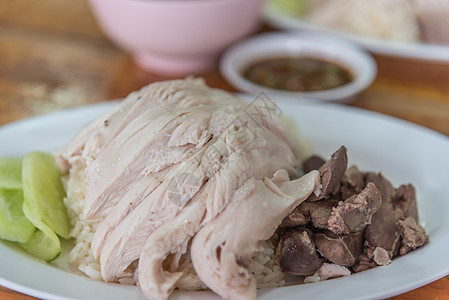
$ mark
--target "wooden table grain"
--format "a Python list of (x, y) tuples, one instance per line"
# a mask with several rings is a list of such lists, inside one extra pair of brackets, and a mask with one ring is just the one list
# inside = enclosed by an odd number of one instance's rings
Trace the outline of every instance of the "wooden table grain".
[[(17, 0), (13, 1), (0, 1), (0, 125), (36, 115), (62, 109), (110, 99), (123, 98), (130, 92), (154, 81), (168, 79), (168, 77), (147, 73), (135, 66), (129, 56), (111, 44), (102, 33), (93, 19), (85, 0)], [(379, 68), (379, 74), (373, 85), (369, 88), (351, 105), (404, 119), (427, 127), (449, 136), (449, 65), (376, 56)], [(449, 276), (404, 294), (394, 297), (395, 300), (416, 299), (449, 299)], [(235, 91), (221, 76), (216, 69), (199, 75), (204, 77), (209, 85), (231, 91)], [(33, 298), (0, 286), (0, 299), (15, 300)]]

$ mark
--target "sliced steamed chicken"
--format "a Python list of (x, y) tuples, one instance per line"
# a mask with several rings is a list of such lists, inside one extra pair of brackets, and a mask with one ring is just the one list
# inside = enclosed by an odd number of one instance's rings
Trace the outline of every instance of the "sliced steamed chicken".
[[(294, 154), (294, 148), (283, 131), (276, 117), (268, 113), (274, 107), (266, 107), (266, 102), (248, 104), (226, 92), (208, 88), (200, 78), (155, 83), (133, 93), (114, 108), (83, 129), (59, 154), (58, 160), (61, 170), (84, 169), (85, 200), (83, 217), (87, 220), (97, 220), (99, 225), (91, 243), (91, 254), (100, 261), (102, 278), (106, 281), (116, 281), (137, 273), (138, 282), (148, 299), (167, 299), (175, 288), (187, 284), (198, 285), (199, 279), (225, 299), (254, 299), (256, 286), (248, 270), (252, 255), (260, 249), (262, 241), (269, 239), (285, 216), (319, 187), (319, 174), (315, 170), (296, 180), (298, 161)], [(192, 275), (177, 269), (181, 256), (190, 252), (196, 274)]]
[(261, 243), (272, 236), (286, 215), (308, 197), (319, 185), (319, 175), (318, 171), (313, 171), (291, 182), (287, 176), (286, 181), (274, 182), (267, 178), (260, 180), (251, 178), (240, 188), (235, 192), (232, 200), (223, 213), (202, 228), (193, 239), (191, 250), (193, 265), (201, 280), (210, 288), (225, 299), (256, 299), (256, 283), (249, 270), (251, 263), (251, 259), (254, 253), (262, 250)]

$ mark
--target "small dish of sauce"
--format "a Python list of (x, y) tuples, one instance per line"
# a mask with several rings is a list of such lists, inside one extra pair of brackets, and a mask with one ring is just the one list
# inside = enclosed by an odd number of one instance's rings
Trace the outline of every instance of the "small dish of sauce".
[(255, 83), (269, 88), (288, 91), (301, 92), (321, 91), (336, 88), (344, 85), (350, 82), (354, 79), (353, 75), (347, 70), (332, 62), (309, 57), (281, 57), (263, 60), (252, 64), (244, 70), (242, 75), (247, 79)]
[(262, 93), (288, 101), (314, 100), (347, 103), (351, 102), (375, 80), (377, 72), (376, 62), (372, 56), (364, 50), (342, 39), (314, 32), (270, 32), (260, 34), (246, 40), (237, 43), (225, 51), (221, 57), (219, 66), (221, 75), (233, 86), (238, 90), (254, 95)]

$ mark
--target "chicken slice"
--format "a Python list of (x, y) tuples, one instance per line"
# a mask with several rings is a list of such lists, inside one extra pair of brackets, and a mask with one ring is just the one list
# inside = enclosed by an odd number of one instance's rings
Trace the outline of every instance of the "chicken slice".
[[(252, 129), (258, 132), (258, 140), (254, 140), (251, 146), (256, 148), (237, 151), (232, 153), (225, 164), (221, 168), (202, 188), (201, 192), (196, 195), (192, 200), (197, 208), (186, 211), (187, 207), (175, 218), (154, 231), (149, 237), (140, 255), (139, 266), (139, 282), (148, 295), (156, 295), (168, 297), (181, 275), (176, 273), (171, 274), (162, 268), (162, 263), (170, 253), (179, 255), (184, 254), (180, 250), (183, 244), (188, 242), (193, 235), (198, 231), (200, 227), (216, 217), (228, 204), (233, 198), (234, 192), (250, 178), (263, 179), (266, 174), (275, 174), (275, 178), (279, 180), (278, 184), (285, 185), (281, 180), (283, 178), (289, 180), (289, 173), (296, 176), (296, 172), (292, 166), (294, 162), (294, 156), (286, 143), (281, 143), (278, 137), (270, 132), (259, 129)], [(232, 141), (228, 140), (228, 146), (232, 145), (237, 146), (238, 140)], [(190, 232), (184, 228), (189, 223)], [(246, 129), (242, 132), (250, 131)]]
[[(137, 258), (146, 240), (151, 233), (166, 222), (172, 219), (184, 208), (178, 203), (173, 202), (168, 195), (171, 180), (165, 180), (139, 204), (125, 215), (110, 222), (116, 226), (111, 226), (109, 231), (97, 232), (94, 238), (93, 244), (99, 248), (93, 248), (95, 254), (99, 254), (102, 276), (105, 281), (114, 281), (119, 278), (124, 270)], [(198, 178), (200, 183), (205, 179), (198, 161), (192, 158), (184, 164), (176, 168), (178, 172), (174, 171), (173, 174), (192, 174), (193, 178)], [(180, 186), (184, 186), (181, 182)]]
[[(158, 187), (167, 177), (172, 175), (168, 168), (154, 175), (149, 174), (138, 179), (136, 183), (123, 195), (123, 201), (119, 201), (111, 210), (101, 223), (94, 235), (91, 246), (94, 257), (99, 257), (100, 252), (104, 245), (105, 239), (116, 226), (133, 210)], [(131, 201), (130, 199), (135, 199)]]
[(186, 140), (187, 144), (171, 146), (171, 136), (185, 126), (184, 122), (192, 118), (197, 120), (195, 126), (190, 126), (191, 130), (202, 129), (209, 123), (210, 115), (202, 115), (198, 112), (163, 107), (159, 107), (142, 114), (134, 120), (102, 150), (92, 162), (86, 167), (86, 193), (85, 214), (87, 218), (94, 218), (98, 216), (107, 215), (112, 207), (123, 197), (124, 192), (136, 183), (136, 179), (143, 174), (150, 174), (182, 161), (189, 157), (206, 143), (209, 137), (205, 135), (194, 142), (192, 139)]
[(261, 250), (261, 242), (271, 237), (286, 215), (309, 196), (319, 186), (319, 171), (312, 171), (299, 179), (287, 182), (275, 183), (267, 178), (263, 180), (250, 179), (239, 189), (235, 193), (232, 200), (223, 212), (215, 219), (206, 225), (195, 235), (191, 247), (191, 256), (194, 267), (201, 280), (210, 288), (225, 299), (256, 299), (256, 281), (250, 274), (249, 267), (253, 253)]
[[(222, 160), (229, 156), (224, 139), (217, 139), (196, 153), (170, 172), (171, 174), (151, 193), (130, 211), (125, 210), (125, 214), (117, 214), (118, 218), (114, 220), (109, 220), (109, 227), (96, 233), (93, 242), (93, 252), (100, 260), (102, 276), (105, 281), (113, 281), (119, 279), (122, 273), (135, 259), (139, 258), (139, 254), (146, 240), (151, 233), (168, 221), (174, 219), (190, 199), (184, 199), (183, 205), (174, 201), (168, 194), (172, 189), (172, 183), (185, 173), (191, 175), (183, 179), (187, 181), (193, 179), (197, 182), (195, 193), (188, 194), (191, 199), (204, 183), (218, 171), (223, 163), (218, 156), (209, 154), (217, 151), (223, 155)], [(182, 182), (178, 182), (178, 188), (186, 185)], [(182, 194), (183, 190), (178, 192)], [(120, 206), (126, 207), (126, 204)]]
[[(286, 143), (282, 143), (279, 137), (267, 130), (242, 128), (234, 130), (230, 128), (215, 142), (185, 162), (182, 169), (174, 169), (172, 174), (191, 174), (197, 183), (198, 191), (206, 180), (213, 192), (210, 197), (198, 199), (194, 194), (192, 198), (196, 201), (203, 201), (207, 207), (207, 219), (212, 219), (226, 207), (236, 190), (243, 185), (245, 181), (252, 177), (261, 179), (267, 174), (273, 174), (279, 169), (285, 168), (291, 175), (296, 176), (294, 155)], [(103, 278), (108, 281), (116, 280), (130, 263), (139, 257), (139, 253), (147, 237), (161, 226), (175, 218), (183, 207), (167, 200), (166, 194), (169, 190), (170, 180), (166, 180), (138, 206), (121, 220), (108, 222), (107, 230), (102, 230), (102, 225), (94, 238), (93, 246), (94, 254), (100, 257)], [(243, 151), (240, 139), (233, 139), (229, 136), (240, 136), (237, 132), (249, 134), (253, 131), (257, 131), (257, 138)], [(171, 238), (170, 231), (165, 232), (166, 238)], [(175, 232), (176, 226), (168, 227)], [(187, 168), (191, 162), (191, 168)], [(179, 186), (183, 186), (182, 182)]]
[[(133, 106), (137, 99), (136, 93), (132, 93), (123, 101), (118, 104), (90, 123), (83, 127), (69, 143), (61, 149), (60, 149), (56, 155), (58, 165), (63, 172), (68, 171), (69, 167), (78, 159), (82, 159), (82, 155), (85, 149), (86, 144), (90, 141), (91, 145), (94, 143), (90, 140), (100, 141), (105, 139), (100, 139), (96, 136), (101, 132), (113, 130), (113, 126), (109, 126), (109, 120), (119, 120), (124, 116), (123, 112), (128, 110), (128, 108)], [(114, 126), (119, 122), (113, 122)]]
[[(86, 217), (91, 219), (108, 214), (110, 208), (114, 206), (126, 190), (131, 187), (141, 172), (149, 172), (153, 169), (159, 170), (167, 166), (185, 159), (194, 146), (203, 145), (208, 139), (207, 134), (213, 134), (214, 129), (221, 134), (224, 126), (228, 126), (235, 117), (232, 113), (243, 109), (244, 105), (240, 100), (227, 92), (208, 88), (202, 79), (189, 79), (155, 83), (129, 95), (125, 100), (87, 126), (76, 136), (74, 140), (58, 153), (58, 166), (64, 171), (79, 158), (86, 167), (86, 196), (85, 213)], [(215, 115), (222, 118), (219, 128), (206, 128), (211, 114), (216, 111)], [(178, 120), (171, 125), (172, 132), (163, 129), (174, 120)], [(183, 116), (193, 112), (197, 115)], [(197, 116), (203, 116), (199, 120)], [(181, 131), (179, 127), (185, 127)], [(160, 142), (155, 145), (154, 141)]]
[[(140, 255), (138, 271), (139, 284), (143, 292), (148, 299), (168, 299), (176, 284), (183, 274), (182, 272), (171, 272), (162, 268), (163, 263), (169, 253), (185, 253), (187, 245), (191, 238), (200, 228), (200, 224), (206, 212), (206, 201), (201, 200), (197, 201), (193, 201), (180, 212), (176, 217), (160, 227), (147, 239)], [(206, 192), (198, 198), (205, 198), (211, 194), (206, 187)]]
[(181, 97), (172, 97), (177, 93), (189, 86), (190, 88), (204, 86), (203, 80), (189, 80), (185, 81), (179, 80), (174, 81), (162, 82), (154, 83), (128, 95), (127, 98), (86, 126), (78, 133), (72, 141), (59, 151), (57, 155), (60, 167), (65, 171), (75, 160), (80, 158), (85, 159), (98, 152), (116, 136), (133, 120), (144, 111), (146, 111), (150, 108), (164, 103), (173, 104), (180, 101)]

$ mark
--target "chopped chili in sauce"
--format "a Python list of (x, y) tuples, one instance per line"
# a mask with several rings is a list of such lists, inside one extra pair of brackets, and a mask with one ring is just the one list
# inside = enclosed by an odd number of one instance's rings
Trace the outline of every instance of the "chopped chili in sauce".
[(335, 88), (346, 84), (352, 81), (353, 77), (351, 73), (334, 63), (312, 58), (302, 57), (284, 57), (265, 60), (255, 63), (248, 67), (243, 74), (245, 78), (253, 82), (270, 88), (291, 91), (320, 91)]

